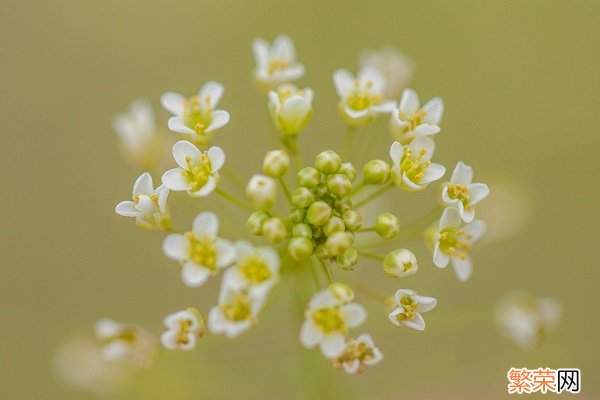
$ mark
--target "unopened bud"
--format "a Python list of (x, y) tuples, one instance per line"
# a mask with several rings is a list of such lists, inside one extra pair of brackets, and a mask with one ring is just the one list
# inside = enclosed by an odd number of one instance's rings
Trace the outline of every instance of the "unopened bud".
[(262, 232), (265, 237), (269, 240), (274, 243), (279, 243), (284, 240), (287, 236), (287, 230), (285, 225), (283, 221), (279, 218), (272, 217), (263, 222), (262, 228)]
[(298, 172), (297, 175), (298, 185), (308, 188), (313, 188), (317, 186), (320, 182), (321, 178), (321, 174), (317, 169), (310, 167), (305, 167)]
[(353, 231), (357, 230), (361, 227), (362, 223), (362, 219), (361, 215), (357, 212), (353, 210), (348, 210), (343, 213), (342, 218), (347, 229), (351, 231)]
[(325, 245), (328, 252), (331, 256), (337, 256), (344, 253), (352, 244), (354, 239), (353, 235), (349, 232), (336, 232), (326, 240)]
[(247, 227), (250, 232), (255, 235), (258, 236), (262, 235), (262, 226), (264, 222), (269, 218), (268, 214), (262, 211), (254, 211), (248, 218), (246, 224)]
[(301, 223), (294, 225), (292, 232), (292, 233), (294, 237), (301, 237), (312, 238), (313, 234), (311, 227), (306, 224)]
[(391, 252), (386, 255), (383, 261), (384, 272), (390, 276), (401, 277), (411, 275), (417, 272), (418, 266), (415, 255), (409, 249), (399, 249)]
[(365, 165), (363, 169), (363, 179), (365, 183), (370, 184), (376, 185), (385, 183), (389, 180), (391, 167), (389, 163), (385, 161), (381, 160), (369, 160)]
[(357, 264), (359, 256), (359, 252), (354, 248), (351, 247), (345, 250), (343, 254), (337, 256), (336, 261), (339, 266), (344, 269), (352, 269), (353, 266)]
[(330, 206), (326, 203), (322, 201), (318, 201), (312, 203), (307, 211), (306, 220), (309, 224), (320, 226), (325, 224), (332, 214), (332, 210)]
[(314, 250), (313, 242), (309, 239), (305, 237), (295, 237), (290, 240), (288, 247), (288, 252), (293, 260), (298, 261), (306, 259), (312, 255)]
[(326, 174), (332, 174), (337, 172), (341, 168), (342, 161), (339, 155), (335, 152), (331, 150), (327, 150), (318, 154), (315, 160), (315, 167), (320, 171)]
[(308, 207), (311, 203), (315, 201), (315, 196), (309, 188), (303, 187), (299, 187), (293, 192), (292, 199), (292, 204), (296, 207), (300, 208), (304, 208)]
[(343, 283), (339, 282), (334, 282), (328, 286), (328, 290), (340, 301), (345, 304), (352, 302), (354, 298), (354, 293), (352, 289), (347, 285)]
[(399, 233), (400, 225), (398, 218), (392, 214), (387, 212), (378, 215), (376, 220), (375, 229), (378, 234), (383, 238), (388, 240), (393, 238)]
[(300, 223), (304, 221), (306, 214), (306, 210), (302, 209), (294, 209), (290, 212), (288, 217), (291, 223)]
[(279, 178), (285, 175), (289, 168), (290, 164), (290, 160), (289, 156), (285, 151), (281, 150), (268, 151), (263, 161), (263, 170), (265, 174), (271, 177), (275, 178)]
[(344, 197), (351, 193), (352, 187), (351, 179), (347, 176), (342, 174), (334, 174), (328, 178), (327, 182), (329, 191), (333, 194), (339, 197)]
[(355, 179), (357, 174), (356, 168), (353, 165), (353, 164), (349, 162), (345, 162), (344, 164), (343, 162), (339, 170), (337, 171), (338, 173), (346, 175), (350, 180), (352, 183)]
[(331, 236), (336, 232), (344, 231), (345, 229), (345, 225), (342, 219), (336, 216), (332, 216), (328, 220), (323, 227), (323, 231), (325, 235), (329, 237)]
[(272, 178), (262, 175), (257, 174), (252, 177), (247, 186), (246, 191), (247, 197), (256, 209), (266, 211), (273, 207), (277, 198), (277, 190), (276, 183)]

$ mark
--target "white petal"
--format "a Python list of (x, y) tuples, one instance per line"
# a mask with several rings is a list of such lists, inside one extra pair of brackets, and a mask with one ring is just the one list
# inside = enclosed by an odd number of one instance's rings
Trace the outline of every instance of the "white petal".
[(446, 228), (458, 228), (461, 223), (461, 218), (458, 210), (454, 207), (448, 207), (444, 209), (444, 210), (440, 219), (439, 226), (440, 231)]
[(373, 94), (382, 94), (385, 88), (385, 79), (379, 69), (368, 65), (361, 68), (358, 74), (358, 78), (361, 85), (369, 84), (370, 88), (370, 92)]
[(397, 304), (400, 304), (403, 297), (406, 296), (413, 297), (411, 296), (415, 295), (415, 292), (409, 289), (398, 289), (395, 293), (394, 297), (396, 301)]
[(178, 116), (183, 115), (184, 111), (184, 103), (185, 97), (180, 94), (172, 92), (167, 92), (162, 95), (160, 100), (163, 107), (168, 111), (173, 114)]
[(422, 109), (426, 114), (424, 118), (424, 122), (433, 125), (439, 125), (441, 121), (443, 115), (444, 109), (444, 105), (442, 99), (438, 97), (432, 99), (423, 106)]
[(211, 164), (211, 168), (212, 172), (216, 172), (221, 169), (225, 162), (225, 153), (220, 147), (214, 146), (208, 149), (207, 155), (209, 159)]
[(179, 116), (176, 116), (174, 117), (169, 118), (168, 123), (168, 128), (172, 131), (180, 133), (189, 134), (193, 135), (197, 133), (192, 129), (187, 126), (183, 120), (183, 118)]
[(260, 255), (266, 262), (269, 268), (272, 272), (279, 270), (280, 263), (280, 259), (278, 254), (273, 248), (269, 247), (260, 247), (256, 249)]
[(452, 174), (451, 179), (451, 183), (454, 184), (468, 185), (471, 183), (473, 175), (473, 168), (459, 161), (456, 166)]
[(181, 271), (181, 276), (184, 283), (189, 287), (197, 287), (201, 286), (206, 282), (210, 275), (210, 271), (206, 268), (199, 266), (192, 261), (186, 263), (183, 267)]
[(462, 202), (457, 202), (457, 206), (458, 206), (461, 217), (465, 223), (471, 223), (473, 220), (475, 215), (475, 211), (473, 207), (468, 210), (466, 210), (463, 205)]
[(264, 67), (268, 64), (269, 60), (269, 44), (263, 39), (255, 39), (252, 44), (252, 47), (255, 58), (255, 61), (259, 69)]
[(416, 311), (420, 313), (428, 312), (429, 311), (435, 308), (437, 304), (437, 300), (434, 298), (426, 296), (415, 295), (414, 297), (413, 295), (413, 300), (414, 300), (418, 303)]
[(155, 192), (158, 196), (158, 203), (160, 211), (164, 213), (166, 210), (166, 205), (168, 196), (170, 191), (169, 190), (165, 185), (160, 185), (156, 190)]
[(150, 197), (146, 195), (140, 195), (137, 204), (135, 204), (136, 209), (143, 215), (150, 215), (154, 212), (156, 211), (156, 207), (154, 203)]
[(409, 189), (416, 191), (421, 190), (425, 188), (425, 186), (418, 184), (415, 182), (411, 181), (409, 177), (407, 176), (406, 172), (403, 172), (402, 177), (402, 181), (408, 188)]
[(115, 212), (120, 215), (122, 216), (129, 217), (136, 217), (140, 215), (140, 213), (136, 208), (133, 202), (131, 201), (123, 201), (119, 203), (118, 203), (116, 207), (115, 208)]
[(328, 358), (334, 358), (339, 356), (344, 353), (345, 349), (345, 337), (341, 334), (329, 334), (324, 336), (320, 343), (320, 348), (323, 355)]
[(390, 150), (390, 157), (394, 164), (399, 165), (403, 157), (404, 152), (403, 147), (399, 142), (396, 141), (391, 145)]
[(419, 136), (414, 139), (409, 146), (414, 154), (415, 155), (419, 154), (423, 149), (426, 151), (421, 160), (430, 160), (434, 154), (435, 148), (435, 142), (428, 137), (424, 136)]
[(222, 239), (218, 239), (216, 242), (217, 260), (217, 265), (220, 269), (228, 266), (232, 264), (235, 260), (236, 254), (235, 248), (232, 243), (226, 240)]
[(319, 329), (316, 326), (312, 321), (305, 321), (301, 327), (300, 336), (300, 341), (302, 345), (308, 348), (312, 348), (316, 346), (323, 338), (323, 332)]
[(170, 350), (174, 350), (178, 347), (176, 345), (178, 333), (174, 331), (170, 330), (168, 330), (163, 333), (160, 338), (161, 344), (166, 348)]
[(396, 106), (395, 102), (391, 101), (386, 101), (378, 105), (374, 105), (370, 108), (374, 111), (380, 113), (391, 113), (395, 111)]
[(211, 239), (216, 237), (218, 233), (219, 227), (219, 222), (218, 218), (215, 213), (209, 212), (203, 212), (196, 216), (193, 222), (193, 232), (196, 237), (201, 237), (204, 235), (208, 235)]
[(449, 255), (442, 251), (439, 247), (440, 246), (439, 242), (437, 242), (434, 249), (433, 256), (433, 261), (435, 265), (439, 268), (445, 268), (448, 264), (450, 260), (450, 259)]
[(165, 172), (161, 179), (164, 186), (171, 190), (176, 191), (182, 191), (190, 189), (190, 184), (183, 174), (183, 170), (179, 168), (175, 168)]
[(340, 70), (335, 71), (333, 75), (333, 79), (335, 87), (339, 97), (342, 99), (345, 99), (350, 91), (352, 91), (354, 83), (354, 78), (352, 74), (347, 70), (343, 69), (338, 69)]
[(348, 106), (344, 106), (344, 113), (349, 117), (353, 119), (360, 119), (366, 117), (369, 113), (369, 109), (355, 110), (351, 108)]
[(439, 133), (441, 129), (438, 126), (426, 124), (422, 124), (415, 127), (414, 132), (417, 135), (431, 135)]
[(407, 115), (410, 115), (419, 110), (420, 104), (419, 99), (417, 93), (413, 90), (408, 88), (404, 90), (399, 106), (400, 111), (401, 111)]
[(359, 369), (361, 364), (359, 360), (357, 359), (350, 360), (349, 364), (347, 360), (341, 365), (343, 365), (343, 369), (349, 374), (353, 374), (357, 373)]
[(150, 195), (154, 194), (154, 190), (153, 181), (151, 176), (147, 171), (138, 177), (135, 182), (133, 188), (132, 192), (132, 196), (143, 194), (150, 196)]
[(213, 177), (215, 176), (209, 176), (208, 180), (204, 186), (200, 189), (197, 191), (189, 194), (193, 197), (202, 197), (207, 196), (213, 192), (216, 187), (217, 180)]
[(414, 316), (413, 320), (406, 320), (402, 321), (402, 324), (419, 331), (423, 331), (425, 328), (425, 322), (422, 316), (417, 312), (414, 315)]
[(358, 326), (364, 322), (367, 316), (367, 313), (365, 309), (362, 305), (356, 303), (352, 303), (341, 307), (341, 311), (345, 314), (347, 319), (346, 324), (350, 327), (354, 327)]
[(170, 234), (164, 239), (163, 244), (163, 251), (166, 256), (174, 260), (183, 260), (187, 259), (188, 255), (188, 246), (189, 242), (187, 238), (183, 235), (177, 234)]
[(243, 258), (254, 251), (254, 248), (249, 242), (245, 241), (237, 241), (235, 244), (236, 252), (236, 256), (238, 260), (242, 259)]
[(423, 184), (431, 183), (440, 179), (445, 175), (446, 169), (445, 167), (439, 164), (432, 163), (423, 171), (424, 175), (421, 179), (420, 183)]
[(226, 125), (230, 121), (230, 116), (228, 112), (223, 110), (216, 110), (211, 113), (211, 122), (205, 131), (207, 133), (214, 131)]
[(453, 256), (451, 260), (456, 274), (459, 279), (464, 282), (468, 280), (472, 273), (472, 262), (470, 257), (466, 254), (465, 258), (454, 257)]
[(402, 326), (401, 325), (400, 321), (397, 318), (398, 314), (405, 312), (403, 311), (405, 310), (401, 307), (398, 307), (388, 314), (388, 318), (392, 324), (398, 327)]
[(490, 191), (488, 185), (481, 183), (477, 183), (469, 185), (469, 196), (470, 194), (469, 203), (472, 205), (476, 204), (488, 196)]
[(284, 35), (279, 35), (274, 41), (271, 50), (271, 55), (273, 56), (282, 58), (289, 61), (294, 61), (296, 58), (295, 49), (294, 45), (292, 41), (288, 36)]
[(201, 156), (201, 151), (195, 146), (191, 143), (187, 141), (182, 140), (174, 144), (172, 150), (173, 156), (178, 165), (183, 169), (187, 169), (188, 165), (186, 161), (188, 157), (192, 165), (199, 165)]
[(204, 99), (205, 100), (207, 96), (210, 98), (210, 104), (212, 109), (215, 109), (217, 105), (221, 99), (224, 92), (224, 88), (222, 84), (214, 81), (210, 81), (205, 83), (199, 92), (198, 97), (200, 101), (200, 104), (205, 105)]
[(469, 240), (470, 243), (474, 242), (480, 239), (485, 233), (486, 229), (486, 225), (484, 221), (480, 220), (476, 220), (471, 223), (464, 226), (463, 229), (465, 233), (471, 236)]

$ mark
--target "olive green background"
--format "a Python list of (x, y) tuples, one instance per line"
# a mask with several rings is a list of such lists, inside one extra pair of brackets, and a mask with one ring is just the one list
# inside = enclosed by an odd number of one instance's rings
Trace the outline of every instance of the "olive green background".
[[(598, 230), (599, 77), (599, 3), (592, 1), (214, 1), (32, 1), (0, 0), (0, 109), (2, 206), (1, 261), (0, 399), (88, 399), (88, 395), (71, 391), (58, 383), (51, 370), (53, 350), (72, 335), (91, 335), (92, 323), (101, 316), (141, 324), (159, 335), (163, 316), (191, 304), (206, 312), (215, 303), (217, 280), (202, 289), (188, 289), (180, 282), (176, 266), (161, 254), (161, 233), (145, 233), (113, 212), (115, 203), (127, 197), (137, 174), (118, 153), (110, 118), (139, 96), (150, 98), (158, 111), (159, 94), (170, 89), (192, 95), (206, 79), (220, 80), (227, 88), (221, 106), (232, 114), (231, 123), (218, 134), (217, 143), (227, 151), (228, 163), (245, 178), (258, 171), (268, 142), (265, 102), (251, 83), (251, 40), (259, 35), (272, 40), (279, 32), (291, 35), (308, 73), (299, 83), (315, 88), (315, 117), (300, 140), (307, 159), (323, 149), (337, 146), (344, 129), (335, 110), (336, 95), (331, 80), (332, 71), (343, 66), (355, 71), (358, 52), (390, 43), (414, 57), (418, 69), (412, 85), (424, 99), (442, 95), (446, 108), (435, 159), (451, 169), (459, 159), (475, 166), (476, 180), (490, 183), (492, 191), (487, 212), (502, 222), (513, 210), (494, 198), (494, 184), (517, 188), (516, 207), (525, 219), (521, 230), (510, 238), (482, 243), (475, 251), (475, 276), (462, 285), (449, 270), (436, 270), (423, 244), (410, 244), (420, 258), (421, 272), (401, 282), (383, 277), (377, 264), (366, 264), (357, 274), (366, 285), (388, 295), (400, 287), (409, 287), (440, 299), (438, 308), (426, 316), (428, 327), (425, 332), (392, 329), (379, 305), (358, 296), (369, 310), (369, 320), (357, 332), (370, 331), (386, 356), (385, 361), (357, 378), (332, 369), (316, 350), (304, 351), (297, 340), (302, 304), (292, 299), (311, 283), (301, 271), (285, 281), (274, 305), (267, 309), (259, 325), (236, 340), (208, 336), (193, 353), (161, 354), (158, 365), (135, 380), (128, 399), (427, 399), (506, 399), (506, 371), (511, 367), (576, 367), (582, 369), (583, 392), (578, 398), (600, 397), (597, 332)], [(501, 296), (516, 289), (559, 299), (565, 308), (561, 324), (536, 351), (525, 352), (496, 334), (492, 318), (493, 306)], [(434, 204), (435, 188), (412, 196), (395, 191), (387, 201), (407, 220)], [(224, 224), (223, 234), (231, 238), (244, 237), (243, 214), (212, 199), (203, 207), (236, 216), (237, 226)], [(371, 157), (387, 158), (388, 136), (381, 122), (378, 149)], [(177, 225), (188, 226), (192, 215), (173, 206)], [(159, 109), (158, 120), (164, 125), (167, 115)]]

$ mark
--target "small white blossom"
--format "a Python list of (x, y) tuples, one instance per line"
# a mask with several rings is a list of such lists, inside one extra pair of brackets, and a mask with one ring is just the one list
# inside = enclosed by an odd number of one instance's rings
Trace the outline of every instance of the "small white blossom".
[(383, 356), (379, 349), (375, 345), (370, 335), (368, 334), (362, 334), (355, 339), (350, 337), (346, 342), (346, 347), (343, 354), (333, 360), (334, 366), (338, 368), (342, 368), (349, 374), (362, 373), (366, 366), (374, 365), (382, 361)]
[(128, 112), (116, 115), (113, 119), (113, 128), (117, 133), (120, 141), (128, 154), (136, 164), (144, 166), (150, 164), (155, 143), (157, 139), (154, 113), (150, 104), (146, 99), (138, 99), (131, 104)]
[(349, 328), (356, 327), (363, 323), (366, 318), (366, 311), (362, 305), (355, 303), (348, 303), (342, 300), (333, 290), (326, 289), (314, 295), (309, 304), (305, 313), (305, 320), (301, 329), (300, 336), (300, 340), (303, 345), (308, 348), (315, 348), (318, 344), (323, 355), (328, 358), (334, 358), (342, 355), (346, 347), (346, 337)]
[(303, 130), (312, 117), (313, 110), (312, 107), (313, 93), (312, 89), (308, 88), (300, 90), (295, 86), (291, 84), (282, 84), (275, 90), (269, 91), (269, 109), (275, 125), (282, 134), (292, 136), (296, 135)]
[(153, 361), (156, 345), (156, 338), (151, 334), (141, 327), (135, 325), (119, 323), (110, 319), (101, 319), (96, 322), (94, 330), (101, 347), (101, 356), (107, 360), (124, 360), (129, 362), (138, 367), (145, 368), (150, 366)]
[(246, 188), (246, 195), (256, 209), (266, 211), (270, 209), (275, 205), (277, 198), (277, 185), (274, 179), (264, 175), (256, 174), (251, 177)]
[(436, 134), (440, 131), (439, 125), (443, 116), (444, 106), (442, 99), (438, 97), (431, 100), (421, 107), (417, 93), (411, 89), (405, 89), (398, 107), (391, 112), (390, 127), (390, 132), (394, 138), (404, 144), (410, 143), (415, 137), (424, 136), (428, 136)]
[(190, 196), (195, 197), (207, 196), (215, 190), (219, 177), (218, 171), (221, 169), (225, 161), (225, 154), (221, 148), (214, 146), (203, 152), (191, 143), (187, 141), (179, 141), (173, 147), (173, 156), (180, 168), (171, 169), (165, 172), (162, 177), (163, 184), (171, 190), (176, 191), (187, 191)]
[(461, 162), (458, 162), (452, 174), (451, 180), (443, 185), (442, 190), (442, 199), (444, 203), (458, 207), (460, 215), (464, 222), (468, 223), (473, 221), (475, 214), (474, 205), (487, 197), (489, 193), (489, 189), (487, 185), (482, 183), (472, 183), (473, 173), (473, 168)]
[(114, 212), (126, 217), (135, 217), (137, 225), (146, 229), (164, 229), (170, 225), (170, 216), (167, 207), (167, 198), (170, 190), (163, 184), (154, 189), (152, 177), (147, 171), (137, 178), (133, 186), (132, 195), (132, 201), (123, 201), (117, 204)]
[(462, 281), (468, 280), (472, 273), (472, 263), (469, 252), (473, 243), (483, 236), (485, 232), (485, 223), (479, 219), (463, 226), (459, 211), (453, 207), (448, 207), (444, 211), (441, 217), (436, 230), (433, 234), (433, 247), (434, 245), (433, 260), (435, 265), (440, 268), (444, 268), (451, 262), (458, 278)]
[(280, 35), (274, 41), (272, 45), (262, 38), (258, 38), (254, 40), (252, 46), (256, 64), (254, 73), (256, 81), (262, 86), (268, 89), (272, 89), (283, 83), (291, 82), (300, 78), (304, 75), (305, 69), (303, 65), (297, 62), (295, 48), (293, 42), (288, 36)]
[(341, 69), (334, 72), (333, 79), (336, 90), (340, 99), (338, 106), (339, 111), (348, 124), (356, 126), (364, 125), (370, 122), (375, 117), (377, 113), (384, 113), (391, 112), (394, 107), (394, 103), (389, 101), (384, 101), (385, 80), (382, 74), (377, 69), (370, 67), (361, 68), (356, 78), (347, 70)]
[(393, 310), (388, 316), (393, 325), (400, 327), (402, 325), (421, 331), (425, 329), (425, 322), (421, 314), (432, 310), (437, 304), (437, 299), (430, 297), (417, 295), (414, 291), (407, 289), (399, 289), (395, 294), (394, 301), (395, 301)]
[(223, 280), (219, 296), (218, 305), (211, 309), (208, 316), (208, 326), (210, 331), (214, 334), (223, 334), (229, 338), (234, 338), (250, 328), (256, 323), (258, 315), (264, 304), (265, 296), (254, 296), (245, 290), (239, 290), (231, 285), (227, 280)]
[(235, 249), (232, 243), (218, 237), (219, 221), (217, 216), (211, 212), (203, 212), (194, 218), (192, 230), (184, 235), (178, 234), (172, 234), (166, 237), (163, 243), (163, 250), (167, 257), (180, 262), (182, 266), (181, 277), (184, 283), (190, 287), (198, 287), (204, 284), (211, 275), (216, 275), (221, 269), (230, 265), (235, 260)]
[(239, 241), (235, 243), (236, 255), (236, 262), (226, 273), (223, 279), (225, 284), (238, 291), (247, 290), (251, 296), (260, 297), (265, 297), (279, 280), (280, 257), (272, 247), (255, 247), (245, 241)]
[(223, 86), (219, 82), (209, 81), (202, 86), (197, 95), (190, 98), (186, 98), (180, 94), (172, 92), (168, 92), (162, 95), (161, 99), (161, 103), (166, 110), (173, 114), (168, 123), (169, 130), (188, 135), (191, 140), (202, 146), (207, 145), (212, 139), (216, 130), (226, 125), (230, 121), (230, 116), (228, 112), (223, 110), (217, 109), (218, 104), (222, 97), (224, 92)]
[(559, 302), (554, 299), (548, 298), (536, 298), (526, 293), (512, 293), (499, 302), (496, 311), (496, 320), (500, 330), (501, 334), (511, 339), (524, 349), (531, 349), (539, 345), (542, 339), (557, 325), (561, 315), (561, 306)]
[(160, 340), (164, 347), (170, 350), (191, 350), (196, 346), (196, 342), (204, 333), (204, 321), (199, 311), (194, 308), (190, 308), (167, 315), (163, 322), (167, 330), (161, 335)]
[(417, 138), (408, 145), (404, 146), (397, 141), (393, 143), (390, 149), (390, 157), (394, 164), (391, 171), (391, 176), (394, 183), (397, 186), (410, 191), (416, 191), (425, 189), (432, 182), (438, 180), (444, 176), (446, 169), (441, 164), (430, 163), (435, 149), (435, 143), (431, 139), (424, 137)]
[(370, 66), (379, 69), (385, 77), (386, 81), (385, 97), (388, 99), (397, 99), (414, 75), (414, 64), (412, 60), (404, 54), (392, 47), (385, 47), (380, 50), (368, 50), (364, 52), (359, 59), (359, 63), (360, 67)]

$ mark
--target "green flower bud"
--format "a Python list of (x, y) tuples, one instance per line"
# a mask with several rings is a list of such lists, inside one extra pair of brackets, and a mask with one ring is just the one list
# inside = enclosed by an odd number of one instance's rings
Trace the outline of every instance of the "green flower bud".
[(282, 219), (274, 217), (268, 219), (263, 223), (262, 228), (262, 232), (265, 237), (269, 240), (274, 243), (279, 243), (284, 240), (287, 236), (287, 230), (285, 225)]
[(347, 211), (351, 209), (353, 204), (351, 199), (349, 198), (342, 198), (344, 199), (339, 199), (335, 201), (335, 209), (337, 212), (342, 214)]
[(326, 223), (332, 214), (332, 210), (330, 206), (326, 203), (322, 201), (318, 201), (312, 203), (308, 209), (305, 221), (313, 225), (320, 226)]
[(275, 178), (279, 178), (285, 175), (289, 168), (290, 164), (290, 160), (289, 156), (285, 151), (281, 150), (268, 151), (263, 161), (263, 170), (265, 174), (271, 177)]
[(347, 229), (348, 230), (353, 231), (357, 230), (361, 227), (362, 223), (362, 219), (361, 215), (357, 212), (353, 210), (348, 210), (343, 213), (342, 218)]
[(387, 212), (378, 215), (376, 219), (375, 229), (378, 234), (383, 238), (388, 240), (394, 238), (399, 232), (400, 224), (398, 218), (392, 214)]
[(342, 268), (347, 270), (352, 269), (353, 266), (357, 264), (359, 256), (359, 252), (354, 248), (350, 247), (342, 254), (337, 256), (336, 259), (337, 264)]
[(315, 238), (319, 238), (323, 236), (323, 230), (322, 226), (312, 226), (312, 237)]
[(330, 284), (327, 289), (340, 301), (345, 304), (352, 302), (354, 298), (354, 293), (352, 289), (347, 285), (343, 283), (339, 282), (335, 282)]
[(289, 214), (288, 218), (291, 223), (300, 223), (304, 221), (306, 214), (306, 210), (302, 209), (293, 209)]
[(341, 168), (342, 161), (339, 155), (335, 152), (331, 150), (327, 150), (318, 154), (315, 160), (315, 167), (320, 171), (326, 174), (332, 174), (337, 172)]
[(320, 259), (322, 260), (326, 260), (330, 257), (328, 252), (324, 245), (319, 245), (315, 250), (314, 254)]
[(365, 183), (370, 184), (376, 185), (385, 183), (389, 180), (390, 176), (390, 172), (391, 168), (389, 163), (385, 161), (381, 160), (369, 160), (365, 165), (363, 169), (363, 179)]
[(312, 255), (314, 250), (313, 242), (309, 239), (305, 237), (295, 237), (290, 240), (288, 247), (288, 252), (294, 261), (298, 261), (306, 259)]
[(303, 187), (298, 187), (294, 192), (292, 196), (292, 204), (299, 208), (305, 208), (315, 201), (315, 196), (309, 188)]
[(323, 231), (325, 235), (329, 237), (331, 236), (336, 232), (343, 232), (345, 229), (345, 225), (342, 219), (336, 216), (332, 216), (325, 224), (323, 227)]
[(311, 238), (313, 237), (313, 233), (311, 227), (306, 224), (301, 223), (294, 225), (292, 233), (294, 237), (300, 237)]
[(415, 256), (409, 249), (399, 249), (391, 252), (386, 255), (383, 261), (384, 272), (391, 276), (398, 277), (402, 277), (414, 274), (418, 271), (418, 264)]
[(246, 224), (247, 227), (250, 232), (255, 235), (258, 236), (262, 235), (262, 226), (264, 222), (269, 218), (268, 214), (262, 211), (254, 211), (248, 218)]
[(252, 177), (248, 183), (246, 190), (247, 197), (256, 209), (266, 211), (273, 207), (277, 198), (277, 190), (276, 183), (272, 178), (257, 174)]
[(352, 163), (348, 162), (342, 164), (339, 170), (337, 171), (338, 173), (346, 175), (350, 180), (352, 183), (355, 179), (357, 174), (356, 168), (353, 165)]
[(352, 188), (352, 184), (350, 178), (345, 175), (341, 174), (334, 174), (328, 178), (327, 184), (330, 192), (335, 195), (339, 197), (344, 197), (351, 193)]
[(297, 175), (298, 184), (304, 187), (311, 188), (315, 187), (319, 184), (321, 179), (321, 175), (319, 171), (312, 167), (305, 167), (298, 172)]
[(352, 234), (348, 232), (335, 232), (332, 236), (328, 237), (324, 245), (328, 253), (332, 256), (337, 256), (344, 253), (351, 246), (353, 242), (354, 238)]
[(314, 191), (315, 196), (319, 198), (322, 198), (328, 195), (329, 194), (329, 190), (326, 183), (321, 183), (318, 185), (313, 189)]

